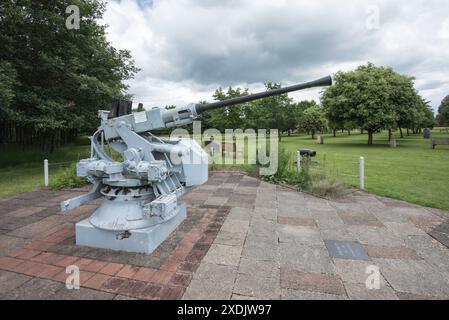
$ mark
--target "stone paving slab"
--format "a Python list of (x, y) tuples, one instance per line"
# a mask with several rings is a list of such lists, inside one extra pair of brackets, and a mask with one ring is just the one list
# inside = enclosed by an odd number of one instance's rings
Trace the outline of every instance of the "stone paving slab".
[(234, 285), (232, 290), (233, 294), (244, 296), (250, 296), (258, 299), (271, 300), (279, 300), (281, 296), (281, 291), (279, 285), (280, 278), (279, 273), (280, 272), (267, 274), (252, 272), (254, 273), (240, 273), (238, 274)]
[[(213, 261), (215, 268), (222, 267), (235, 268), (236, 275), (228, 278), (225, 286), (216, 289), (199, 282), (189, 286), (183, 298), (192, 299), (205, 297), (203, 290), (207, 291), (209, 296), (236, 299), (314, 299), (334, 300), (353, 299), (357, 300), (438, 299), (447, 299), (449, 286), (446, 280), (449, 275), (449, 250), (426, 233), (448, 220), (449, 215), (445, 212), (358, 192), (338, 201), (325, 200), (261, 182), (253, 206), (248, 198), (244, 205), (227, 202), (232, 208), (231, 213), (213, 243), (242, 248), (239, 263), (235, 264), (235, 251), (228, 256), (233, 260), (231, 267), (225, 257)], [(367, 261), (333, 259), (325, 245), (324, 240), (352, 241), (360, 244), (369, 257)], [(379, 288), (367, 287), (373, 267), (377, 268)], [(204, 259), (200, 266), (209, 265), (211, 261)], [(421, 277), (420, 272), (436, 273)], [(402, 274), (409, 272), (411, 278)], [(232, 287), (228, 282), (234, 278)], [(233, 191), (239, 190), (240, 184)]]
[[(154, 299), (308, 299), (334, 300), (407, 299), (449, 299), (449, 251), (447, 244), (449, 213), (443, 210), (432, 209), (356, 191), (339, 200), (326, 200), (267, 183), (235, 172), (211, 172), (209, 182), (188, 192), (183, 197), (188, 206), (188, 217), (152, 255), (121, 252), (75, 246), (74, 224), (88, 216), (100, 205), (97, 201), (64, 214), (59, 213), (59, 201), (81, 194), (80, 190), (56, 192), (41, 190), (0, 201), (0, 299), (99, 299), (103, 300)], [(325, 245), (325, 240), (350, 241), (360, 244), (369, 257), (368, 261), (333, 258)], [(66, 266), (77, 265), (81, 273), (81, 290), (68, 290), (65, 285), (67, 277)], [(379, 288), (372, 288), (373, 279), (378, 279)]]

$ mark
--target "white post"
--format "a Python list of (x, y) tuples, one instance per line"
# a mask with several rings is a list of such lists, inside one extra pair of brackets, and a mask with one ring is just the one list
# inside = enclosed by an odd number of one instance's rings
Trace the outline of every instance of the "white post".
[(48, 161), (46, 158), (44, 161), (44, 183), (45, 187), (47, 187), (49, 183), (48, 170)]
[(297, 170), (300, 171), (301, 167), (301, 157), (299, 149), (297, 152)]
[(360, 157), (360, 177), (359, 175), (360, 181), (360, 189), (363, 190), (365, 189), (365, 178), (364, 161), (364, 157)]
[(93, 158), (94, 153), (93, 142), (92, 137), (90, 137), (91, 144), (90, 157), (91, 158)]
[(104, 133), (102, 130), (101, 135), (101, 147), (104, 152)]

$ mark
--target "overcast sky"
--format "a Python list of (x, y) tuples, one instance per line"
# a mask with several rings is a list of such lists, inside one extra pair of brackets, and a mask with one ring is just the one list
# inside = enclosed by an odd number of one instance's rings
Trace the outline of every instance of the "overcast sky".
[[(108, 3), (103, 22), (108, 25), (108, 38), (115, 47), (130, 50), (140, 71), (134, 80), (130, 81), (130, 92), (135, 103), (143, 102), (145, 107), (172, 104), (180, 105), (201, 100), (212, 100), (211, 96), (217, 87), (237, 86), (250, 88), (251, 92), (264, 90), (263, 82), (281, 82), (286, 85), (312, 80), (342, 70), (350, 70), (369, 61), (379, 65), (392, 67), (400, 73), (416, 77), (416, 88), (436, 109), (444, 97), (449, 94), (449, 12), (447, 0), (388, 0), (384, 1), (368, 0), (295, 0), (251, 0), (175, 0), (128, 0), (112, 1)], [(290, 94), (295, 100), (310, 99), (319, 99), (319, 89)]]

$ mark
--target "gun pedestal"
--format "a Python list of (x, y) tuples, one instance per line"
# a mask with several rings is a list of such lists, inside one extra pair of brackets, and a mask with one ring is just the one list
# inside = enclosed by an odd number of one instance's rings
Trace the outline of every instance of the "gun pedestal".
[(148, 228), (120, 231), (115, 231), (99, 229), (92, 224), (88, 218), (76, 224), (76, 245), (131, 252), (144, 253), (152, 253), (176, 228), (187, 217), (186, 207), (185, 203), (181, 203), (175, 216), (166, 222)]

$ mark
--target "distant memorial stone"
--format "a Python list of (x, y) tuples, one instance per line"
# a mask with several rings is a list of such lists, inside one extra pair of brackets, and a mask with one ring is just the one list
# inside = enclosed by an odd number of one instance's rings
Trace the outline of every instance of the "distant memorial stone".
[(317, 139), (317, 144), (322, 144), (320, 145), (324, 144), (324, 138), (322, 136), (318, 136)]
[(431, 132), (429, 128), (425, 128), (423, 132), (423, 138), (426, 139), (430, 139), (431, 135)]
[(448, 248), (449, 248), (449, 221), (447, 221), (443, 223), (432, 229), (428, 234)]
[(355, 260), (370, 260), (370, 259), (363, 247), (359, 243), (350, 241), (349, 241), (324, 240), (326, 247), (330, 254), (332, 258)]
[(393, 138), (390, 138), (389, 144), (391, 148), (396, 148), (397, 146), (396, 138), (392, 137)]

